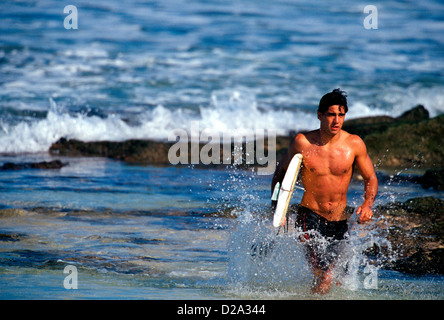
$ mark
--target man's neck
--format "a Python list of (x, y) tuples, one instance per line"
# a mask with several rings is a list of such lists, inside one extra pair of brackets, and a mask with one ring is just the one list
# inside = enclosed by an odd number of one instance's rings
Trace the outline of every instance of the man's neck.
[(339, 140), (342, 130), (340, 131), (336, 134), (332, 134), (328, 132), (325, 132), (320, 129), (319, 130), (319, 139), (320, 145), (324, 146), (325, 145), (334, 143)]

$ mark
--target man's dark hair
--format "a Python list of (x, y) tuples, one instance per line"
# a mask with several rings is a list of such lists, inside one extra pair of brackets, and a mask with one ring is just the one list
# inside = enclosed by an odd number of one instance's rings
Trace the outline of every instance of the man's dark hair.
[(331, 92), (324, 95), (321, 99), (319, 103), (318, 112), (319, 112), (323, 113), (327, 111), (330, 106), (335, 105), (343, 106), (346, 114), (348, 111), (347, 98), (346, 92), (342, 91), (338, 88), (339, 89), (335, 89)]

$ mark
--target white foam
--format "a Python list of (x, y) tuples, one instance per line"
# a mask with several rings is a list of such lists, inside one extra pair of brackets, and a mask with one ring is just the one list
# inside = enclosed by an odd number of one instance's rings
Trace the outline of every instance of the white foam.
[(200, 110), (203, 123), (210, 128), (223, 132), (242, 129), (251, 130), (271, 129), (276, 130), (278, 135), (282, 135), (286, 134), (291, 130), (298, 130), (314, 128), (317, 124), (316, 117), (299, 110), (289, 111), (291, 110), (275, 110), (265, 106), (261, 108), (258, 106), (255, 95), (248, 91), (240, 90), (222, 90), (213, 92), (210, 106), (201, 108)]
[(364, 117), (382, 115), (388, 115), (389, 112), (380, 108), (372, 107), (368, 106), (366, 103), (359, 101), (355, 103), (354, 103), (350, 106), (349, 107), (349, 111), (347, 112), (346, 119), (351, 119)]
[(214, 92), (210, 106), (200, 108), (200, 114), (184, 108), (172, 109), (159, 105), (151, 110), (144, 111), (137, 115), (137, 124), (130, 124), (121, 116), (117, 114), (112, 114), (104, 118), (96, 116), (88, 116), (82, 113), (72, 114), (65, 112), (53, 102), (46, 118), (33, 121), (23, 121), (15, 125), (0, 121), (0, 153), (46, 152), (52, 144), (63, 137), (87, 142), (94, 141), (122, 141), (130, 139), (144, 139), (167, 140), (172, 131), (179, 128), (189, 131), (191, 122), (199, 121), (201, 131), (207, 128), (221, 132), (229, 132), (232, 137), (234, 132), (242, 136), (243, 130), (260, 129), (268, 130), (276, 129), (279, 134), (285, 134), (289, 130), (306, 129), (314, 124), (312, 116), (299, 111), (294, 112), (286, 110), (277, 111), (269, 110), (259, 110), (254, 95), (238, 91)]
[(444, 113), (444, 92), (442, 86), (423, 87), (417, 85), (413, 85), (405, 89), (394, 86), (390, 86), (386, 88), (380, 98), (386, 103), (392, 106), (391, 114), (396, 116), (406, 111), (419, 104), (422, 104), (430, 112), (430, 117), (434, 117)]
[[(172, 109), (160, 104), (153, 109), (129, 108), (124, 115), (113, 113), (104, 118), (96, 116), (88, 116), (82, 113), (70, 114), (52, 102), (46, 118), (12, 124), (4, 121), (0, 121), (0, 153), (46, 152), (52, 144), (63, 137), (87, 142), (94, 141), (122, 141), (130, 139), (150, 139), (166, 141), (174, 129), (183, 129), (189, 132), (192, 121), (198, 121), (200, 131), (209, 129), (213, 132), (228, 133), (232, 137), (236, 135), (244, 136), (244, 132), (251, 132), (255, 130), (276, 130), (277, 135), (284, 135), (292, 131), (309, 130), (316, 129), (319, 125), (315, 112), (307, 112), (300, 109), (279, 109), (271, 107), (269, 103), (260, 106), (253, 91), (240, 88), (214, 91), (211, 96), (210, 102), (196, 110), (184, 107)], [(408, 90), (389, 88), (379, 94), (380, 105), (389, 104), (393, 106), (390, 111), (381, 107), (373, 106), (362, 100), (351, 103), (347, 116), (348, 119), (368, 116), (383, 115), (396, 116), (418, 104), (424, 104), (432, 116), (444, 113), (444, 95), (438, 92), (438, 88), (419, 88), (413, 87)], [(128, 120), (132, 111), (133, 119)]]

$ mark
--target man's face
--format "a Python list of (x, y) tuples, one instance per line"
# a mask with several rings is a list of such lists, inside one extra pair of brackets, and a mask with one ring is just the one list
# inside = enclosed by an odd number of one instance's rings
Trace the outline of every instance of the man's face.
[(327, 132), (333, 135), (339, 133), (343, 125), (345, 117), (345, 111), (343, 106), (335, 105), (331, 105), (326, 112), (322, 113), (318, 112), (318, 119), (321, 121), (320, 128), (323, 132)]

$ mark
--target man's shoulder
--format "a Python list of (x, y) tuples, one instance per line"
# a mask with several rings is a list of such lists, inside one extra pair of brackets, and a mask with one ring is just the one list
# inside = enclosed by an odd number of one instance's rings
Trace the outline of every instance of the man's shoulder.
[(292, 155), (293, 154), (301, 152), (301, 151), (309, 146), (312, 142), (313, 138), (313, 134), (316, 130), (315, 131), (305, 132), (301, 132), (299, 133), (291, 140), (289, 150), (291, 150)]
[(366, 146), (365, 143), (362, 138), (355, 134), (351, 134), (345, 131), (343, 131), (344, 137), (344, 141), (346, 141), (347, 145), (348, 145), (357, 152), (366, 150)]
[(342, 130), (342, 134), (345, 140), (350, 143), (357, 144), (364, 144), (364, 142), (361, 137), (357, 136), (359, 135), (349, 133), (346, 131)]
[(294, 138), (293, 141), (301, 143), (304, 143), (309, 142), (309, 141), (314, 139), (318, 134), (319, 130), (312, 130), (314, 131), (302, 132), (298, 133)]

